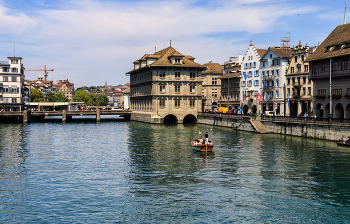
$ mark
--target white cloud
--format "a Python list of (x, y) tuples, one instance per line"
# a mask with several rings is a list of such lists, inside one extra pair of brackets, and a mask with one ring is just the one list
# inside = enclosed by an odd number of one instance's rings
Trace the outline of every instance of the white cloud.
[[(246, 45), (240, 46), (237, 40), (244, 40), (240, 32), (249, 34), (264, 33), (274, 30), (280, 22), (281, 18), (298, 13), (306, 13), (312, 9), (298, 6), (292, 2), (279, 2), (259, 0), (240, 1), (217, 1), (214, 8), (195, 5), (196, 1), (151, 1), (130, 3), (126, 2), (107, 2), (88, 0), (86, 1), (79, 1), (63, 2), (60, 8), (39, 10), (30, 14), (18, 10), (12, 13), (4, 5), (0, 5), (0, 17), (7, 21), (1, 23), (0, 28), (7, 31), (0, 34), (1, 38), (7, 39), (0, 46), (4, 49), (4, 43), (16, 42), (21, 55), (25, 60), (25, 68), (32, 68), (45, 64), (56, 70), (48, 77), (69, 77), (72, 81), (88, 85), (100, 85), (106, 78), (110, 84), (124, 83), (128, 81), (124, 74), (133, 68), (132, 62), (142, 56), (145, 51), (153, 51), (156, 44), (158, 50), (167, 47), (170, 37), (181, 53), (194, 56), (199, 63), (204, 63), (210, 60), (222, 63), (232, 56), (244, 54), (249, 43), (249, 38)], [(36, 78), (38, 74), (26, 73), (30, 79)], [(229, 33), (239, 36), (226, 37), (224, 33)]]

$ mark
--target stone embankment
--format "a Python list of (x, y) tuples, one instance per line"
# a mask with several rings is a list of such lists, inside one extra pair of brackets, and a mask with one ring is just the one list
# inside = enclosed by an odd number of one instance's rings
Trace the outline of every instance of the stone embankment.
[(203, 124), (233, 128), (237, 130), (260, 133), (262, 134), (271, 133), (280, 134), (303, 137), (310, 138), (321, 139), (325, 140), (336, 141), (342, 138), (342, 136), (350, 136), (350, 125), (340, 123), (334, 124), (319, 124), (315, 122), (302, 122), (278, 121), (273, 121), (272, 119), (264, 120), (260, 120), (260, 116), (256, 119), (248, 116), (241, 116), (236, 118), (227, 116), (209, 115), (199, 114), (197, 123)]

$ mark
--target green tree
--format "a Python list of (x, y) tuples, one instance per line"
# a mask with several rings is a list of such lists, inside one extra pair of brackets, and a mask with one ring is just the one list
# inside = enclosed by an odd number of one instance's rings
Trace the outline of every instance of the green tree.
[(91, 93), (91, 94), (88, 95), (87, 101), (85, 101), (86, 105), (91, 106), (96, 106), (97, 97), (96, 94)]
[(44, 100), (44, 96), (40, 90), (39, 92), (36, 88), (32, 88), (31, 91), (30, 95), (31, 101), (32, 102), (43, 102)]
[(59, 93), (49, 92), (46, 95), (46, 100), (49, 102), (69, 102), (69, 100), (63, 93)]
[(107, 95), (103, 94), (99, 94), (97, 98), (97, 106), (105, 106), (109, 104), (109, 97), (108, 99)]
[(73, 99), (78, 102), (85, 102), (85, 103), (87, 102), (89, 98), (89, 94), (84, 90), (77, 90), (79, 91), (75, 91), (75, 95), (74, 95)]

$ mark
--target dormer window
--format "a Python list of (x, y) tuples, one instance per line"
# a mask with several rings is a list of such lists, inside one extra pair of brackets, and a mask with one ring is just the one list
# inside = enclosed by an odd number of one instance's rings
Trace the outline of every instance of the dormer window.
[(175, 58), (175, 64), (180, 64), (180, 58)]

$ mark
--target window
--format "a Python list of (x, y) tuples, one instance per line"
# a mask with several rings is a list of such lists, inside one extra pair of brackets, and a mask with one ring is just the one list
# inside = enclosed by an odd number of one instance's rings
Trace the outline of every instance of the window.
[(160, 85), (160, 89), (159, 87), (160, 92), (166, 93), (165, 92), (165, 85)]
[(341, 70), (349, 70), (349, 61), (342, 61), (341, 64)]
[(287, 88), (287, 95), (290, 96), (290, 88)]
[(324, 63), (322, 65), (322, 72), (325, 72), (327, 67), (327, 65), (328, 64)]
[(8, 98), (3, 98), (3, 102), (6, 103), (8, 103)]
[(272, 58), (272, 54), (270, 54), (269, 57)]
[(175, 63), (180, 64), (180, 58), (175, 58)]
[(212, 85), (217, 85), (217, 78), (212, 78)]
[(217, 89), (212, 89), (212, 97), (215, 98), (217, 97)]
[(301, 55), (301, 60), (304, 61), (304, 55)]
[(249, 79), (248, 84), (249, 87), (252, 86), (252, 81), (250, 80)]
[(279, 70), (276, 70), (276, 77), (279, 77)]
[(308, 95), (311, 95), (311, 87), (308, 87)]
[(249, 68), (248, 67), (248, 63), (245, 63), (245, 69)]
[(333, 61), (332, 64), (332, 71), (337, 71), (338, 67), (337, 69), (337, 61)]
[(271, 71), (271, 76), (274, 77), (274, 70)]
[(195, 73), (194, 72), (190, 72), (190, 78), (193, 79), (195, 78)]
[(242, 87), (245, 87), (245, 81), (242, 81)]
[(17, 98), (12, 98), (12, 103), (16, 103), (17, 102)]
[(308, 72), (308, 65), (304, 65), (304, 71), (307, 72)]
[(190, 93), (195, 93), (195, 86), (190, 86)]
[(3, 67), (3, 72), (9, 72), (9, 68), (7, 67)]
[(326, 96), (326, 89), (319, 89), (317, 90), (316, 91), (316, 96)]
[(252, 73), (253, 72), (249, 71), (249, 75), (248, 76), (249, 78), (252, 77)]
[(257, 80), (254, 81), (254, 86), (259, 86), (259, 81)]
[(11, 93), (14, 94), (18, 93), (19, 87), (15, 88), (17, 87), (11, 87), (12, 91)]
[(258, 77), (259, 75), (259, 71), (257, 69), (255, 72), (255, 77)]
[(175, 78), (180, 78), (180, 72), (175, 72)]
[(17, 73), (18, 72), (18, 68), (12, 68), (12, 72), (16, 72)]
[(287, 85), (290, 85), (290, 78), (287, 78)]
[(175, 93), (180, 93), (180, 86), (179, 85), (175, 85)]
[(272, 66), (276, 65), (275, 64), (275, 60), (272, 61)]
[(18, 64), (18, 59), (11, 59), (11, 64)]
[(342, 95), (342, 89), (340, 88), (338, 89), (332, 89), (332, 96), (337, 95)]
[(275, 82), (276, 82), (276, 87), (279, 87), (279, 80), (277, 78)]
[(279, 99), (279, 91), (274, 92), (277, 94), (275, 95), (277, 99), (278, 97)]
[(297, 56), (295, 56), (294, 58), (295, 60), (295, 64), (297, 61)]
[(195, 107), (195, 100), (190, 100), (190, 107)]
[(12, 77), (12, 82), (17, 82), (17, 77)]
[(301, 94), (306, 95), (306, 87), (303, 87), (303, 93)]
[(252, 63), (249, 63), (249, 68), (253, 67), (252, 66)]
[(176, 108), (180, 107), (180, 100), (176, 99), (175, 102), (175, 106)]
[(345, 94), (350, 95), (350, 88), (347, 88), (347, 93)]
[(294, 67), (291, 67), (291, 73), (294, 73)]
[(165, 100), (164, 99), (160, 99), (159, 102), (159, 107), (165, 107)]
[(161, 78), (165, 78), (165, 72), (159, 72), (159, 77)]
[(256, 62), (254, 62), (254, 68), (256, 68)]
[(276, 60), (276, 65), (279, 65), (279, 60)]
[(3, 77), (3, 82), (8, 82), (8, 77), (6, 76)]
[(316, 74), (317, 70), (317, 69), (316, 65), (313, 65), (312, 68), (312, 74)]
[(263, 67), (265, 67), (265, 62), (263, 62)]
[(303, 77), (303, 84), (306, 84), (306, 77)]

